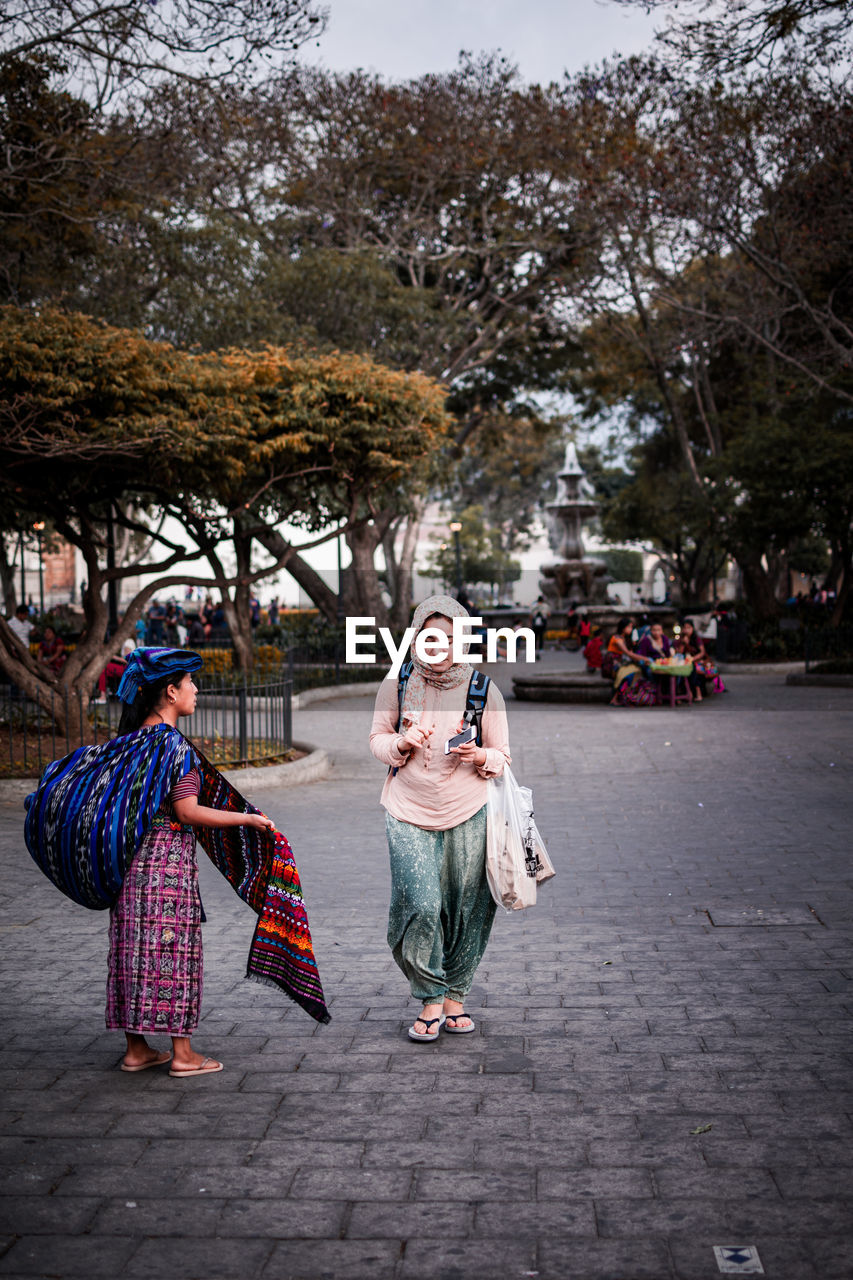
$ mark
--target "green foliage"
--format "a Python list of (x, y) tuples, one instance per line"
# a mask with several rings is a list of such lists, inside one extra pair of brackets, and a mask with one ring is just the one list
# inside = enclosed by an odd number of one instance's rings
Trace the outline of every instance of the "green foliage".
[[(430, 481), (434, 457), (447, 435), (443, 389), (424, 376), (384, 369), (366, 356), (331, 354), (308, 357), (279, 349), (190, 353), (73, 314), (0, 308), (0, 516), (12, 530), (19, 506), (53, 520), (56, 530), (84, 553), (88, 579), (85, 637), (63, 672), (70, 681), (88, 678), (109, 653), (101, 642), (106, 622), (106, 533), (108, 517), (120, 528), (149, 534), (142, 558), (114, 570), (118, 579), (160, 573), (137, 595), (120, 623), (115, 645), (126, 636), (145, 599), (159, 588), (187, 580), (218, 587), (233, 610), (232, 635), (244, 659), (249, 642), (240, 630), (250, 584), (282, 568), (294, 554), (275, 528), (282, 519), (320, 534), (319, 541), (335, 535), (338, 520), (349, 530), (369, 527), (378, 502), (404, 508)], [(156, 517), (169, 514), (181, 523), (185, 538), (172, 540)], [(211, 576), (194, 580), (186, 563), (206, 559)], [(231, 547), (238, 571), (230, 578), (222, 566), (221, 549)], [(256, 545), (276, 552), (259, 566)], [(181, 565), (179, 577), (169, 577), (168, 569)]]
[(606, 563), (608, 573), (614, 582), (627, 582), (631, 584), (637, 584), (643, 582), (643, 557), (641, 552), (628, 549), (609, 548), (597, 555)]
[(450, 591), (455, 591), (457, 580), (456, 536), (459, 541), (459, 574), (462, 586), (470, 591), (478, 587), (502, 589), (521, 576), (521, 567), (519, 562), (511, 558), (502, 547), (500, 532), (486, 524), (481, 506), (470, 506), (457, 517), (462, 526), (457, 536), (448, 530), (447, 538), (436, 542), (430, 560), (421, 571), (425, 575), (440, 579)]

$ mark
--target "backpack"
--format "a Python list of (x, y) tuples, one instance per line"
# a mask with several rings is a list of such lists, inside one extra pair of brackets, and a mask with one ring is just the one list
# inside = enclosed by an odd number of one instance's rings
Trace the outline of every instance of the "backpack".
[[(476, 745), (482, 746), (482, 719), (485, 708), (491, 677), (475, 667), (470, 678), (466, 698), (466, 707), (463, 718), (467, 724), (474, 724), (476, 728)], [(400, 732), (402, 720), (402, 710), (406, 687), (414, 667), (414, 661), (410, 660), (401, 667), (398, 678), (398, 709), (397, 732)], [(395, 766), (390, 771), (394, 777), (398, 770)]]

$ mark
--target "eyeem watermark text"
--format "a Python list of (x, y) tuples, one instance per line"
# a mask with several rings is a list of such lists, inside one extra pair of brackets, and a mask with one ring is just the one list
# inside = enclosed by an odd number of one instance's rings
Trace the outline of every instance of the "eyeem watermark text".
[[(493, 662), (497, 661), (499, 644), (505, 644), (507, 661), (516, 662), (519, 642), (524, 642), (524, 661), (535, 662), (535, 637), (532, 629), (504, 627), (485, 629), (485, 655), (483, 654), (482, 619), (476, 617), (452, 618), (452, 640), (440, 629), (428, 627), (417, 633), (414, 627), (407, 628), (398, 647), (389, 628), (379, 626), (378, 634), (392, 662), (386, 679), (396, 679), (414, 641), (416, 655), (424, 662), (434, 664), (442, 661), (450, 651), (454, 663), (470, 663)], [(346, 617), (345, 662), (355, 664), (376, 664), (377, 630), (374, 617)]]

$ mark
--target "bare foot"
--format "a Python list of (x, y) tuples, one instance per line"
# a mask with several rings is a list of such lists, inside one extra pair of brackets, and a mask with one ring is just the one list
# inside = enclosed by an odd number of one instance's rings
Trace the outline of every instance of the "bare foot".
[(472, 1020), (464, 1011), (464, 1007), (461, 1002), (448, 999), (444, 1000), (444, 1012), (446, 1019), (452, 1022), (455, 1028), (462, 1029), (472, 1025)]
[(127, 1034), (127, 1049), (120, 1065), (126, 1070), (137, 1070), (157, 1064), (167, 1062), (171, 1056), (167, 1051), (161, 1052), (149, 1046), (143, 1036), (132, 1034)]
[(430, 1034), (434, 1029), (426, 1025), (427, 1021), (440, 1017), (442, 1013), (442, 1005), (439, 1003), (432, 1003), (424, 1005), (421, 1015), (414, 1022), (412, 1028), (416, 1033), (421, 1035)]

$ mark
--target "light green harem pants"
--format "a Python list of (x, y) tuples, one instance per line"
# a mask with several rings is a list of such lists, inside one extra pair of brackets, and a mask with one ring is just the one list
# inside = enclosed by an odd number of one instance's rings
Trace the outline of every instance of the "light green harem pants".
[(445, 831), (432, 831), (401, 821), (386, 812), (386, 827), (390, 856), (392, 887), (387, 938), (395, 961), (409, 981), (412, 995), (425, 1003), (441, 1003), (445, 996), (463, 1002), (488, 942), (496, 907), (489, 891), (485, 870), (486, 806), (458, 826)]

